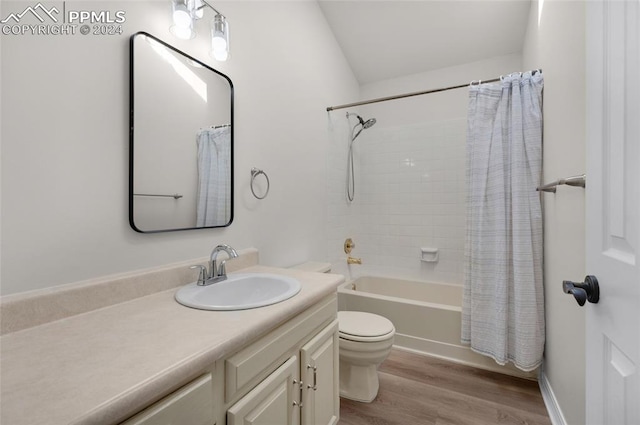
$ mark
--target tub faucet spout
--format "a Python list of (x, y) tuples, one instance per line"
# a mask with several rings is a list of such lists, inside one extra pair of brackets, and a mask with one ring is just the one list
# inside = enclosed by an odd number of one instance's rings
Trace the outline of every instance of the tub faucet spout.
[(356, 258), (349, 256), (347, 258), (347, 264), (351, 265), (352, 264), (362, 264), (362, 259), (360, 258)]
[[(227, 279), (226, 272), (226, 261), (230, 259), (238, 257), (237, 251), (228, 245), (224, 244), (220, 244), (213, 249), (210, 256), (209, 273), (209, 277), (207, 280), (207, 284), (216, 283)], [(218, 254), (222, 251), (228, 254), (228, 258), (221, 261), (219, 267), (215, 267)]]

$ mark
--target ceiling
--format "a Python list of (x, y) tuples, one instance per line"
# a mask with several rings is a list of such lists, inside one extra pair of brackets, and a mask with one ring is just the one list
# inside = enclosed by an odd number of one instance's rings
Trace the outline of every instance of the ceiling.
[(491, 58), (521, 52), (530, 10), (530, 0), (423, 0), (406, 1), (390, 0), (385, 1), (375, 0), (317, 0), (358, 81), (363, 84)]

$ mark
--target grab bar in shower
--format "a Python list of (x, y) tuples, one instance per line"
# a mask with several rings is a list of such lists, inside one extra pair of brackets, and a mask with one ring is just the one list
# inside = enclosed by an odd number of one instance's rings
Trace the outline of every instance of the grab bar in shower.
[(550, 192), (555, 193), (557, 185), (566, 185), (585, 188), (586, 184), (586, 174), (581, 174), (583, 175), (578, 175), (564, 178), (544, 185), (536, 188), (537, 191)]

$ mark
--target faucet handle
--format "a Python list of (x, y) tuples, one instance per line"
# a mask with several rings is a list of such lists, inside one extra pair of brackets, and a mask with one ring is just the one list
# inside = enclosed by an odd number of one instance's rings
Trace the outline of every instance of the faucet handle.
[(207, 279), (207, 270), (205, 266), (201, 265), (194, 265), (189, 267), (191, 268), (189, 269), (198, 269), (200, 270), (198, 279), (197, 284), (197, 285), (202, 286), (204, 285)]
[(236, 258), (237, 254), (236, 256), (231, 256), (228, 258), (221, 261), (218, 268), (218, 276), (226, 276), (226, 262), (231, 259)]

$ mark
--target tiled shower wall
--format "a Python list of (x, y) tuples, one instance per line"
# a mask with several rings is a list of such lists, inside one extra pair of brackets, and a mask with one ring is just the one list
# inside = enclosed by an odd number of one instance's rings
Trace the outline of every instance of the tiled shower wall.
[[(329, 204), (328, 218), (329, 254), (334, 270), (354, 278), (360, 275), (377, 274), (429, 281), (463, 284), (464, 244), (466, 224), (465, 173), (466, 118), (462, 118), (440, 122), (394, 127), (375, 126), (363, 132), (355, 141), (354, 148), (356, 175), (354, 202), (348, 203), (345, 196), (347, 151), (350, 128), (344, 129), (339, 117), (333, 117), (331, 157), (329, 161)], [(357, 245), (351, 256), (362, 258), (363, 265), (346, 266), (346, 254), (341, 250), (345, 237), (352, 237)], [(439, 260), (434, 263), (421, 261), (421, 247), (435, 248), (439, 249)]]

